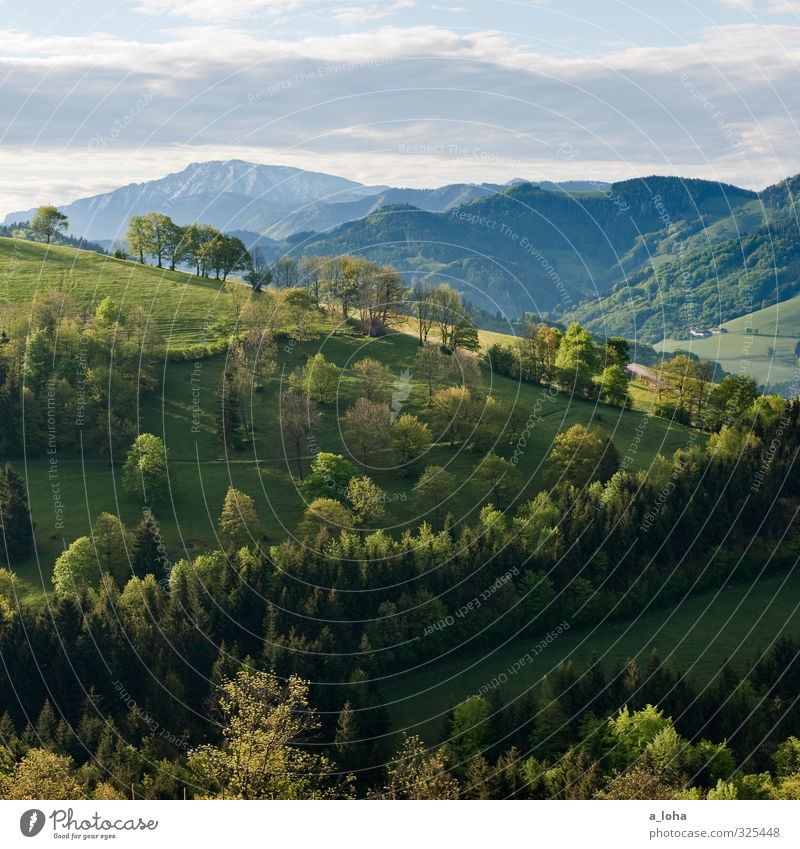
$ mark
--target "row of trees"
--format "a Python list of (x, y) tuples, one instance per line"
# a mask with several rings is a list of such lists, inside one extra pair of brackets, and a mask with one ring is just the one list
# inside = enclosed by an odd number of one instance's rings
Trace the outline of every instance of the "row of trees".
[[(124, 799), (132, 786), (137, 798), (174, 798), (182, 785), (198, 799), (350, 799), (359, 791), (372, 798), (403, 800), (505, 799), (626, 799), (661, 800), (800, 799), (800, 740), (794, 734), (781, 741), (774, 730), (767, 733), (775, 740), (761, 772), (747, 771), (727, 742), (713, 742), (709, 734), (691, 740), (681, 734), (682, 723), (649, 703), (636, 710), (626, 706), (598, 716), (601, 705), (611, 705), (640, 681), (635, 661), (631, 661), (624, 677), (609, 682), (595, 660), (586, 672), (594, 689), (590, 690), (567, 664), (558, 668), (558, 693), (546, 679), (535, 695), (518, 698), (514, 711), (476, 695), (459, 704), (449, 716), (447, 744), (429, 749), (417, 735), (405, 735), (401, 747), (371, 782), (348, 771), (362, 766), (356, 757), (361, 743), (353, 737), (353, 709), (348, 703), (340, 712), (334, 738), (323, 747), (305, 745), (319, 738), (322, 723), (310, 700), (310, 684), (294, 674), (283, 682), (270, 672), (245, 668), (220, 683), (215, 698), (221, 726), (220, 740), (192, 747), (178, 760), (150, 761), (151, 742), (126, 763), (112, 747), (78, 770), (73, 755), (80, 740), (47, 701), (37, 720), (19, 736), (9, 716), (4, 714), (0, 726), (6, 748), (0, 767), (0, 797), (19, 800), (77, 798)], [(690, 702), (700, 714), (708, 714), (710, 696), (693, 692), (654, 656), (649, 667), (658, 682), (644, 687), (661, 694), (671, 681), (680, 691), (665, 698), (681, 707)], [(730, 688), (739, 682), (727, 680), (712, 687), (722, 705), (735, 697)], [(523, 737), (523, 741), (499, 751), (494, 740)], [(750, 678), (741, 684), (743, 693), (755, 689)], [(765, 673), (763, 662), (752, 677), (757, 681)], [(81, 724), (85, 732), (92, 728), (87, 716)], [(522, 725), (511, 726), (511, 719), (522, 719)], [(532, 726), (526, 715), (540, 717)], [(768, 661), (780, 654), (773, 648)], [(531, 745), (536, 754), (523, 754)], [(569, 704), (579, 707), (570, 715)]]
[[(117, 516), (104, 511), (96, 518), (89, 534), (75, 539), (56, 560), (53, 575), (53, 584), (57, 595), (79, 594), (86, 590), (98, 591), (108, 577), (121, 591), (132, 578), (142, 579), (151, 574), (160, 582), (179, 581), (181, 572), (195, 568), (185, 559), (173, 565), (169, 560), (158, 520), (150, 506), (144, 506), (140, 523), (131, 529)], [(264, 530), (259, 520), (254, 501), (250, 496), (230, 486), (223, 503), (217, 527), (218, 539), (228, 553), (234, 553), (247, 546), (258, 553), (265, 540)], [(219, 552), (213, 552), (198, 564), (219, 575), (226, 558)], [(134, 445), (126, 464), (123, 481), (131, 469), (131, 460), (142, 455)], [(142, 493), (137, 471), (137, 495)]]
[[(224, 281), (233, 272), (244, 271), (244, 280), (258, 293), (270, 285), (280, 290), (304, 289), (307, 293), (312, 307), (326, 306), (347, 322), (355, 310), (365, 335), (378, 336), (385, 332), (393, 317), (405, 310), (407, 293), (398, 272), (390, 266), (381, 266), (363, 257), (350, 255), (334, 256), (305, 256), (297, 260), (287, 255), (272, 263), (263, 247), (256, 246), (249, 252), (239, 238), (222, 233), (212, 226), (196, 223), (185, 226), (176, 225), (166, 214), (154, 212), (130, 217), (127, 238), (128, 249), (143, 263), (150, 256), (159, 268), (167, 264), (172, 271), (181, 263), (192, 263), (198, 276), (211, 276)], [(440, 326), (447, 328), (457, 318), (458, 338), (451, 338), (451, 333), (443, 333), (443, 342), (454, 347), (477, 347), (477, 337), (470, 323), (465, 320), (459, 297), (450, 287), (438, 287), (453, 294), (457, 307)]]
[[(16, 724), (8, 711), (0, 715), (0, 797), (8, 799), (72, 799), (177, 798), (183, 795), (199, 799), (350, 799), (357, 795), (375, 799), (570, 799), (717, 800), (800, 799), (800, 747), (795, 710), (784, 711), (783, 702), (792, 702), (798, 673), (796, 641), (779, 640), (741, 680), (728, 667), (709, 685), (699, 690), (654, 653), (643, 670), (632, 660), (607, 675), (595, 656), (579, 675), (570, 662), (562, 664), (534, 690), (506, 704), (495, 690), (487, 698), (476, 694), (457, 705), (448, 717), (444, 743), (430, 747), (415, 735), (404, 735), (399, 750), (371, 746), (359, 728), (357, 704), (346, 701), (332, 723), (314, 707), (314, 685), (295, 674), (281, 678), (249, 661), (226, 673), (221, 663), (206, 706), (217, 717), (213, 739), (196, 741), (180, 735), (142, 735), (111, 702), (104, 716), (96, 716), (96, 692), (92, 689), (75, 712), (77, 721), (47, 698), (35, 719)], [(119, 683), (116, 703), (132, 704), (144, 723), (156, 721)], [(119, 614), (128, 624), (138, 610), (124, 594)], [(737, 726), (735, 740), (727, 739), (727, 728)], [(63, 618), (66, 598), (53, 611)], [(158, 737), (172, 737), (175, 743), (161, 744)]]
[(358, 317), (363, 333), (369, 336), (379, 336), (384, 334), (394, 318), (404, 310), (407, 296), (406, 289), (397, 270), (390, 266), (381, 266), (364, 257), (349, 255), (330, 256), (322, 255), (308, 255), (296, 260), (291, 257), (283, 257), (262, 274), (249, 273), (245, 279), (258, 289), (268, 282), (280, 289), (298, 288), (306, 290), (314, 307), (326, 306), (333, 315), (347, 322), (354, 314)]
[(195, 223), (185, 226), (176, 225), (170, 217), (162, 213), (152, 212), (147, 214), (132, 216), (129, 221), (127, 236), (128, 248), (143, 264), (146, 256), (152, 257), (160, 269), (166, 261), (172, 271), (178, 265), (186, 262), (194, 264), (197, 276), (209, 276), (213, 272), (216, 279), (226, 280), (231, 272), (251, 268), (252, 258), (239, 238), (222, 233), (214, 226)]
[(755, 379), (745, 374), (727, 375), (716, 383), (717, 369), (712, 363), (682, 355), (678, 355), (663, 362), (658, 373), (655, 409), (657, 413), (705, 430), (718, 431), (725, 426), (757, 418), (772, 417), (783, 409), (784, 401), (779, 395), (761, 395)]
[(432, 332), (437, 334), (442, 347), (449, 352), (461, 349), (476, 351), (480, 349), (477, 332), (467, 315), (466, 309), (459, 293), (446, 283), (434, 287), (426, 283), (420, 283), (413, 291), (411, 305), (417, 320), (417, 330), (420, 347), (426, 345)]
[[(525, 335), (514, 346), (495, 344), (488, 349), (487, 358), (493, 370), (516, 379), (554, 386), (586, 398), (597, 397), (611, 405), (625, 407), (630, 405), (630, 377), (625, 368), (630, 362), (629, 343), (622, 338), (611, 337), (602, 344), (595, 343), (587, 330), (576, 323), (570, 324), (564, 332), (552, 326), (531, 323)], [(654, 373), (656, 380), (654, 414), (714, 433), (729, 424), (752, 422), (754, 418), (773, 418), (785, 407), (781, 396), (760, 394), (756, 380), (747, 375), (726, 375), (719, 382), (719, 367), (708, 361), (680, 354), (661, 361)]]

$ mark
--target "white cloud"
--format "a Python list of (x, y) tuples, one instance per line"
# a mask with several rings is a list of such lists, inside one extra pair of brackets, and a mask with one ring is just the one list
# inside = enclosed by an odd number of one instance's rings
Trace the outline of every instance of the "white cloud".
[(352, 26), (392, 16), (397, 12), (415, 6), (415, 0), (396, 0), (396, 2), (386, 2), (364, 3), (360, 5), (337, 7), (331, 10), (331, 16), (338, 22), (344, 25)]

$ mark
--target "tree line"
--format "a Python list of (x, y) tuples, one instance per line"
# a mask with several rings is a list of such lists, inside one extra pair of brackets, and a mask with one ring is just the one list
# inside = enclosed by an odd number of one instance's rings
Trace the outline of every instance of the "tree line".
[[(530, 322), (524, 335), (512, 345), (494, 344), (487, 349), (487, 359), (493, 371), (522, 381), (552, 386), (583, 398), (599, 399), (608, 404), (625, 408), (631, 406), (630, 387), (632, 375), (625, 371), (630, 361), (630, 343), (621, 337), (610, 337), (597, 344), (588, 330), (576, 322), (569, 324), (565, 330), (543, 323)], [(661, 359), (652, 369), (655, 378), (653, 412), (657, 416), (707, 431), (718, 431), (723, 427), (760, 417), (775, 418), (784, 409), (785, 401), (781, 396), (761, 393), (755, 379), (745, 374), (720, 376), (719, 365), (684, 353)]]

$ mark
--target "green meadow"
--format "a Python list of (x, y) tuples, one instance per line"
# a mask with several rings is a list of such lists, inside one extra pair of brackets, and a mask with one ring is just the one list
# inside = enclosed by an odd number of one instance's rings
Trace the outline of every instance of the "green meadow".
[(710, 681), (727, 662), (743, 672), (783, 633), (800, 634), (800, 575), (793, 572), (786, 575), (773, 575), (749, 584), (734, 584), (692, 596), (674, 606), (646, 609), (633, 621), (610, 621), (591, 628), (572, 627), (561, 634), (513, 675), (508, 672), (520, 657), (531, 652), (545, 634), (514, 640), (498, 648), (474, 645), (384, 682), (382, 691), (394, 730), (413, 729), (431, 739), (437, 739), (443, 730), (448, 711), (465, 698), (491, 686), (493, 679), (505, 672), (508, 679), (500, 688), (506, 703), (538, 686), (544, 676), (552, 676), (561, 662), (571, 661), (579, 674), (595, 654), (607, 673), (632, 658), (644, 669), (654, 651), (677, 670), (685, 671), (689, 678), (700, 684)]
[(29, 309), (46, 291), (55, 290), (66, 293), (82, 310), (91, 310), (107, 295), (118, 304), (123, 315), (134, 307), (142, 307), (152, 319), (173, 353), (179, 353), (194, 346), (207, 345), (222, 338), (232, 325), (234, 311), (222, 281), (197, 277), (180, 271), (174, 272), (129, 260), (118, 259), (91, 251), (8, 238), (0, 238), (0, 305), (14, 305), (19, 309)]

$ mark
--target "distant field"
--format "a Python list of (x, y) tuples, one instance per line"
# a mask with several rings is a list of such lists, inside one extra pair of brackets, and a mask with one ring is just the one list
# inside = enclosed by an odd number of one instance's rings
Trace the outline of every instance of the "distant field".
[(124, 311), (140, 305), (151, 313), (157, 327), (174, 352), (193, 345), (213, 342), (227, 324), (232, 323), (233, 315), (230, 300), (221, 281), (199, 278), (180, 272), (174, 272), (69, 247), (50, 246), (21, 239), (0, 238), (0, 302), (27, 306), (48, 290), (65, 291), (81, 309), (92, 309), (106, 296), (112, 297)]
[[(544, 675), (552, 675), (561, 661), (571, 660), (580, 673), (595, 651), (607, 671), (633, 657), (643, 667), (654, 649), (677, 669), (684, 670), (697, 682), (703, 683), (713, 678), (727, 661), (739, 669), (769, 647), (778, 634), (800, 634), (800, 575), (792, 573), (787, 576), (770, 576), (750, 585), (732, 585), (692, 597), (674, 607), (645, 611), (635, 621), (605, 623), (593, 629), (569, 629), (509, 680), (501, 689), (506, 702), (538, 685)], [(382, 692), (393, 730), (412, 729), (434, 740), (441, 733), (446, 715), (451, 708), (508, 669), (546, 634), (512, 642), (494, 651), (486, 646), (470, 648), (385, 683)]]
[(798, 375), (797, 347), (800, 343), (800, 295), (780, 303), (751, 313), (721, 325), (730, 332), (704, 339), (682, 340), (667, 339), (657, 346), (668, 352), (679, 350), (688, 350), (702, 358), (717, 361), (727, 371), (735, 374), (742, 372), (748, 373), (761, 383), (768, 386), (794, 380)]

